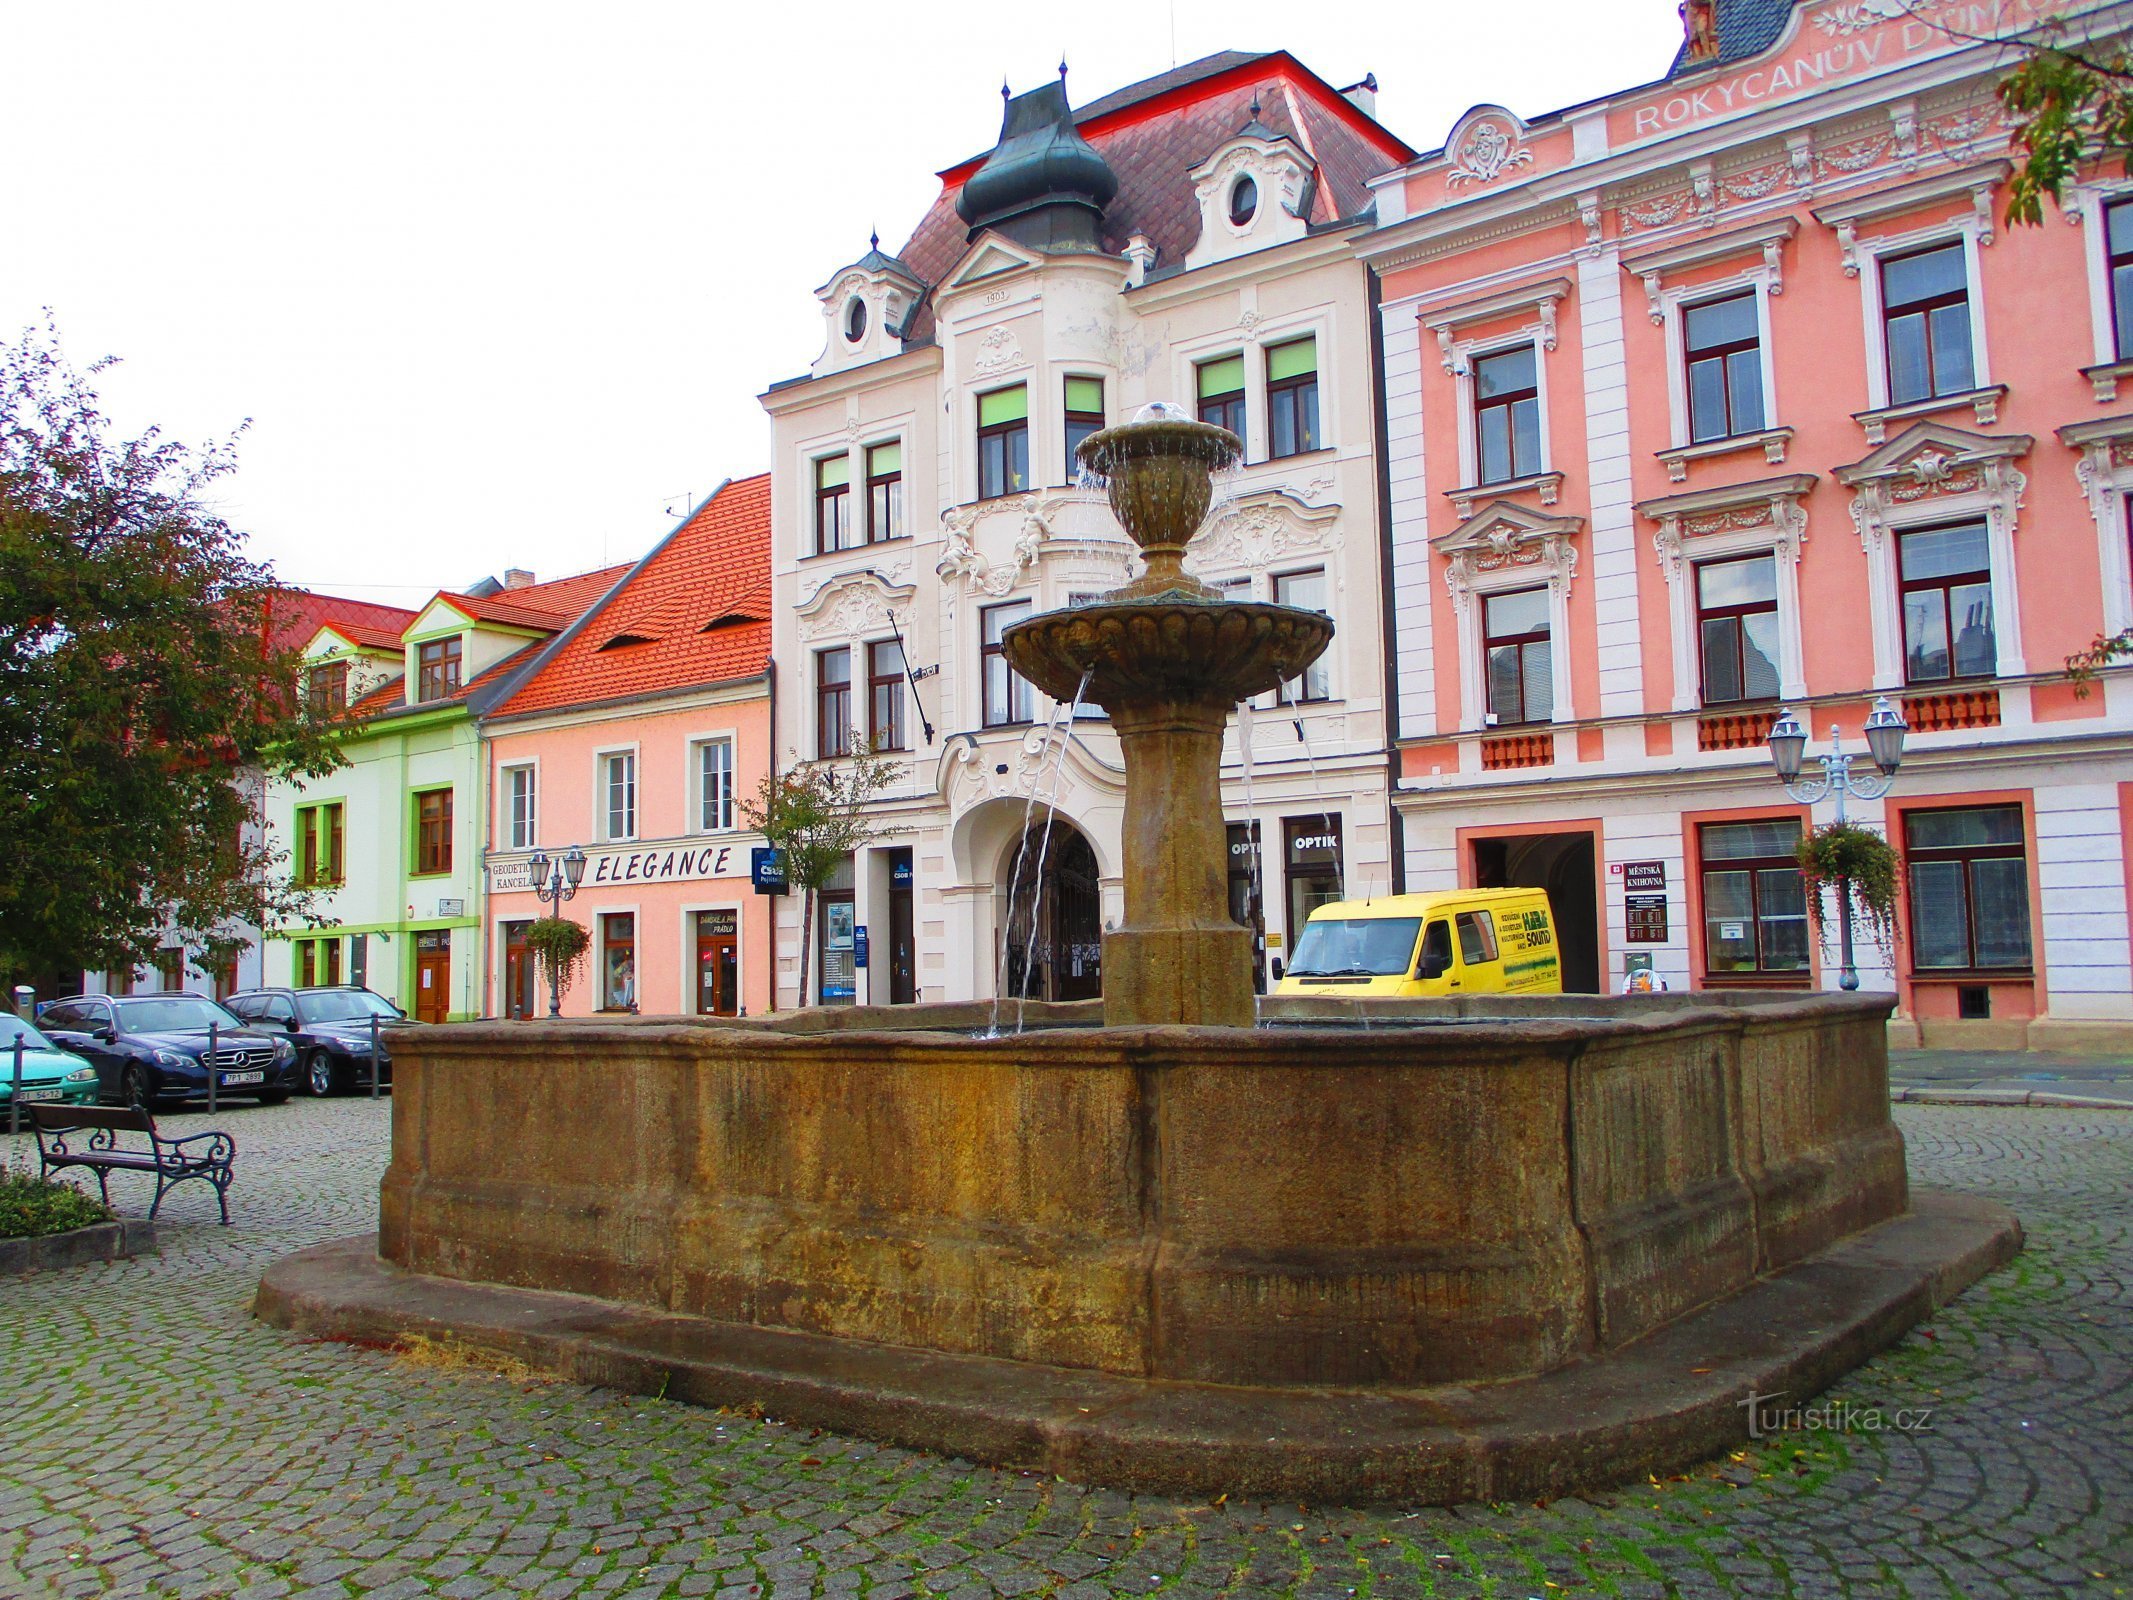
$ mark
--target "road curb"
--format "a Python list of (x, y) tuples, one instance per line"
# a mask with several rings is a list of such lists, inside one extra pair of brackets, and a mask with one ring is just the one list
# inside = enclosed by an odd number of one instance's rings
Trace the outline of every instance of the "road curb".
[(1891, 1090), (1891, 1103), (2005, 1108), (2014, 1107), (2124, 1111), (2133, 1111), (2133, 1101), (2063, 1093), (2045, 1090), (1937, 1089), (1913, 1087), (1898, 1087)]
[(0, 1240), (0, 1276), (16, 1276), (60, 1269), (92, 1262), (124, 1259), (158, 1252), (155, 1223), (145, 1220), (117, 1220), (35, 1238)]

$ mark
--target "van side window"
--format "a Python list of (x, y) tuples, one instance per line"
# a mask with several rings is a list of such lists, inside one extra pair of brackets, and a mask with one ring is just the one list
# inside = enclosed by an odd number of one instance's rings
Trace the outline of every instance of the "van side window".
[(1433, 920), (1428, 924), (1416, 970), (1416, 977), (1427, 979), (1442, 976), (1452, 965), (1451, 925), (1441, 920)]
[(1470, 966), (1494, 961), (1499, 953), (1491, 914), (1485, 910), (1458, 913), (1457, 926), (1462, 963)]

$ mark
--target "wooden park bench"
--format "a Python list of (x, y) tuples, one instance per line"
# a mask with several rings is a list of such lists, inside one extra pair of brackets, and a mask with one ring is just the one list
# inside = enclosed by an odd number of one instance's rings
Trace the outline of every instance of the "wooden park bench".
[[(158, 1187), (148, 1216), (153, 1219), (167, 1190), (188, 1179), (204, 1179), (215, 1187), (223, 1225), (228, 1225), (227, 1190), (233, 1174), (235, 1140), (225, 1132), (211, 1131), (174, 1139), (158, 1134), (153, 1117), (145, 1108), (38, 1104), (30, 1107), (43, 1175), (72, 1166), (94, 1171), (104, 1203), (109, 1208), (108, 1175), (114, 1171), (154, 1173)], [(139, 1141), (124, 1140), (125, 1135), (139, 1135)]]

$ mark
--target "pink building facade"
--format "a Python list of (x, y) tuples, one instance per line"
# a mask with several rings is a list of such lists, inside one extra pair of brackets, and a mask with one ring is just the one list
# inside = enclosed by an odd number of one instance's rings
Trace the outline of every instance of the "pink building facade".
[[(1528, 122), (1498, 105), (1468, 111), (1442, 148), (1375, 182), (1379, 227), (1358, 247), (1381, 278), (1397, 856), (1407, 888), (1537, 882), (1554, 895), (1574, 986), (1609, 990), (1646, 965), (1673, 988), (1834, 986), (1838, 976), (1790, 860), (1801, 827), (1833, 818), (1834, 800), (1801, 805), (1775, 779), (1765, 740), (1782, 707), (1811, 728), (1810, 773), (1835, 727), (1865, 769), (1862, 722), (1883, 695), (1910, 724), (1905, 760), (1886, 799), (1849, 801), (1849, 817), (1881, 826), (1905, 858), (1898, 939), (1861, 945), (1865, 986), (1896, 988), (1908, 1026), (1937, 1041), (2071, 1046), (2123, 1039), (2133, 1024), (2126, 852), (2133, 829), (2133, 682), (2111, 672), (2086, 696), (2067, 681), (2066, 657), (2133, 621), (2127, 504), (2133, 472), (2133, 184), (2099, 170), (2040, 228), (2006, 226), (2007, 132), (1992, 95), (2005, 55), (1931, 26), (1973, 27), (1973, 5), (1722, 4), (1714, 56), (1680, 62), (1666, 80)], [(2124, 25), (2128, 8), (2033, 5), (1997, 14), (2057, 12)]]
[(767, 477), (728, 484), (700, 507), (628, 577), (484, 723), (489, 779), (485, 1015), (508, 1018), (547, 1015), (551, 998), (524, 943), (525, 928), (547, 911), (534, 891), (533, 858), (582, 850), (587, 860), (576, 894), (560, 907), (592, 936), (584, 972), (561, 997), (562, 1013), (759, 1015), (771, 1006), (771, 900), (754, 892), (750, 860), (764, 840), (747, 828), (742, 805), (756, 795), (772, 758)]

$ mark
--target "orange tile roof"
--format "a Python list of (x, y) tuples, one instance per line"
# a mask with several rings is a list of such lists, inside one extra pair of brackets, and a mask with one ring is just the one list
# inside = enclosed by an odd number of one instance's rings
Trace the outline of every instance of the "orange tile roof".
[(503, 716), (649, 695), (760, 675), (770, 656), (770, 477), (766, 474), (728, 483), (643, 561), (623, 586), (515, 694), (492, 710)]
[(333, 632), (350, 643), (366, 648), (398, 652), (402, 647), (404, 627), (396, 628), (370, 627), (358, 623), (335, 619), (328, 619), (319, 625), (331, 628)]
[(331, 624), (353, 640), (351, 629), (361, 629), (388, 636), (387, 648), (398, 649), (401, 632), (416, 619), (416, 612), (404, 608), (356, 600), (290, 587), (277, 587), (269, 592), (268, 603), (272, 646), (277, 649), (301, 648), (308, 643), (322, 625)]
[(626, 563), (583, 574), (479, 597), (455, 591), (441, 591), (437, 595), (474, 619), (557, 632), (606, 594), (632, 567)]

